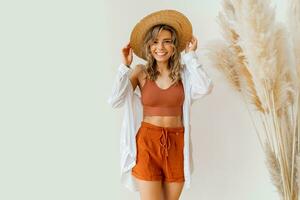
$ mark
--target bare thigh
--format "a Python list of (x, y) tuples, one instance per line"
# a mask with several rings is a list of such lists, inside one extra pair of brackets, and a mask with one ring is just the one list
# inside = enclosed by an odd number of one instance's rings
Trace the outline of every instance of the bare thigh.
[(183, 188), (184, 182), (164, 182), (163, 185), (163, 190), (164, 200), (178, 200), (181, 194)]
[(136, 179), (137, 181), (140, 193), (141, 200), (161, 200), (162, 186), (162, 182), (160, 181), (146, 181), (138, 179)]

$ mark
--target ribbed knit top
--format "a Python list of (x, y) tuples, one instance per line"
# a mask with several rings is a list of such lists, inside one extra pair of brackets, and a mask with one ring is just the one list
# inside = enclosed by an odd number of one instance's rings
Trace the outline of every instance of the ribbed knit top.
[(182, 109), (184, 100), (184, 90), (183, 86), (182, 81), (179, 81), (179, 85), (174, 83), (169, 87), (165, 89), (160, 88), (156, 83), (157, 82), (147, 79), (141, 90), (141, 99), (143, 107), (143, 113), (144, 115), (157, 116), (175, 116), (179, 115), (179, 117), (182, 113)]

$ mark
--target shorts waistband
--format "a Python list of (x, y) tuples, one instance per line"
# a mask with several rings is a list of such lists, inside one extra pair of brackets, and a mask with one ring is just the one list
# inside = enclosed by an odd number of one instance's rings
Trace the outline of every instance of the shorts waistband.
[(159, 126), (146, 122), (142, 121), (141, 124), (142, 127), (146, 127), (151, 129), (159, 131), (166, 130), (169, 132), (184, 132), (184, 126), (178, 127), (165, 127)]

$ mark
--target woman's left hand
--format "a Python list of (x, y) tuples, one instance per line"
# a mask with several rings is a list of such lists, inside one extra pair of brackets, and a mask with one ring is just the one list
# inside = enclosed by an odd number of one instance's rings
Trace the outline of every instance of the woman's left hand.
[(188, 42), (187, 42), (185, 50), (185, 53), (187, 53), (191, 51), (195, 51), (197, 48), (197, 40), (195, 36), (192, 36), (192, 39)]

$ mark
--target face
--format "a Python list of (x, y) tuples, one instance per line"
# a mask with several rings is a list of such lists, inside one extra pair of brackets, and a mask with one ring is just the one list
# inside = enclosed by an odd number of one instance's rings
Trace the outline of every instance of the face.
[(157, 36), (153, 43), (154, 44), (151, 44), (150, 48), (152, 56), (156, 59), (157, 62), (167, 62), (172, 55), (174, 50), (172, 44), (172, 36), (170, 31), (166, 30), (162, 30)]

